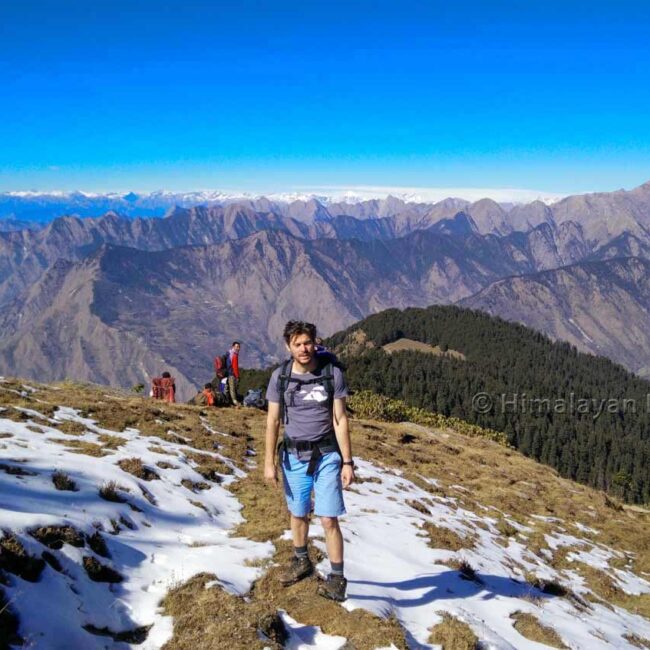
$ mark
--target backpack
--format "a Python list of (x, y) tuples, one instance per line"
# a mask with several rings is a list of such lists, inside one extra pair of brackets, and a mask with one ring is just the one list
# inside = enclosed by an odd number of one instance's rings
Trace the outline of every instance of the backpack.
[(173, 377), (157, 377), (152, 379), (152, 396), (154, 399), (163, 400), (171, 403), (175, 403), (175, 381)]
[(333, 369), (336, 364), (328, 357), (324, 355), (318, 355), (319, 365), (316, 370), (320, 370), (320, 375), (312, 379), (306, 380), (302, 380), (291, 376), (292, 362), (291, 358), (284, 361), (277, 379), (276, 386), (279, 396), (280, 421), (287, 424), (289, 420), (285, 401), (285, 392), (291, 383), (297, 384), (296, 391), (306, 385), (315, 384), (321, 384), (325, 388), (327, 395), (327, 406), (331, 415), (335, 391), (334, 386)]
[(161, 400), (164, 399), (164, 394), (162, 386), (162, 377), (156, 377), (152, 379), (152, 386), (151, 395), (153, 399)]
[(214, 360), (214, 364), (216, 376), (220, 379), (228, 376), (228, 353), (216, 356)]
[(242, 402), (244, 406), (257, 408), (264, 409), (266, 405), (266, 401), (263, 395), (263, 389), (249, 389)]

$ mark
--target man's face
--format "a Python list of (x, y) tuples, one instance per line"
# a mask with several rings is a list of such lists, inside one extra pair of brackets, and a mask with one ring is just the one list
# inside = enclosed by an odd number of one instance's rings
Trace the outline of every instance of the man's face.
[(240, 350), (240, 343), (239, 345), (238, 343), (233, 346), (234, 350), (238, 353)]
[(304, 365), (308, 365), (314, 356), (315, 346), (313, 339), (307, 334), (294, 335), (290, 341), (288, 348), (294, 360)]

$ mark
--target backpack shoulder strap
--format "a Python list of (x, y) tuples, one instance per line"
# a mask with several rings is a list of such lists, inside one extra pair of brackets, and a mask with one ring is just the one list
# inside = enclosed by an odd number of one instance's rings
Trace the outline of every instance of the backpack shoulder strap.
[(335, 389), (334, 387), (333, 364), (331, 361), (322, 366), (321, 375), (321, 380), (331, 402), (333, 402)]
[(292, 361), (291, 357), (283, 362), (280, 372), (277, 377), (276, 386), (279, 397), (280, 419), (282, 423), (288, 422), (288, 415), (286, 411), (285, 396), (285, 391), (287, 390), (288, 384), (291, 378)]
[(320, 375), (318, 378), (318, 382), (322, 384), (327, 394), (327, 407), (330, 417), (333, 422), (333, 410), (335, 389), (334, 382), (334, 364), (332, 360), (323, 355), (320, 367)]

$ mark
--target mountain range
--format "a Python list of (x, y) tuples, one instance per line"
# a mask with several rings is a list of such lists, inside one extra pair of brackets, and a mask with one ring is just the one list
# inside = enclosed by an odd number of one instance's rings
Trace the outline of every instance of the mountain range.
[(650, 258), (650, 182), (633, 190), (571, 196), (550, 205), (540, 202), (506, 207), (486, 198), (473, 203), (451, 198), (435, 204), (409, 203), (394, 197), (350, 203), (323, 203), (315, 199), (285, 203), (262, 198), (223, 205), (174, 207), (165, 218), (131, 217), (111, 211), (98, 218), (60, 217), (40, 228), (0, 233), (0, 372), (47, 379), (73, 377), (128, 386), (145, 380), (166, 366), (174, 372), (185, 395), (209, 376), (212, 357), (236, 338), (245, 339), (242, 361), (247, 365), (266, 365), (284, 354), (278, 338), (285, 320), (297, 316), (316, 321), (326, 336), (367, 315), (389, 307), (424, 306), (435, 303), (455, 303), (525, 323), (556, 338), (569, 340), (582, 350), (606, 355), (642, 375), (650, 365), (650, 348), (645, 344), (648, 325), (647, 269)]
[(37, 228), (62, 215), (85, 217), (96, 217), (108, 211), (115, 211), (126, 216), (164, 216), (169, 210), (179, 207), (226, 205), (233, 203), (245, 203), (253, 205), (255, 209), (266, 210), (270, 204), (277, 210), (283, 210), (285, 206), (295, 203), (300, 211), (300, 204), (315, 200), (326, 206), (340, 204), (353, 205), (365, 202), (372, 203), (387, 196), (409, 203), (431, 204), (445, 201), (447, 196), (463, 196), (466, 200), (454, 199), (463, 203), (468, 203), (479, 198), (490, 197), (508, 207), (515, 204), (539, 200), (549, 203), (559, 200), (561, 195), (522, 190), (482, 190), (474, 188), (459, 188), (448, 190), (437, 188), (387, 188), (362, 186), (350, 188), (320, 188), (315, 192), (306, 191), (282, 192), (263, 195), (246, 192), (230, 192), (218, 190), (210, 190), (187, 192), (158, 191), (146, 193), (132, 191), (128, 192), (93, 193), (76, 191), (71, 192), (59, 191), (48, 192), (26, 191), (0, 192), (0, 230), (19, 230), (25, 227)]

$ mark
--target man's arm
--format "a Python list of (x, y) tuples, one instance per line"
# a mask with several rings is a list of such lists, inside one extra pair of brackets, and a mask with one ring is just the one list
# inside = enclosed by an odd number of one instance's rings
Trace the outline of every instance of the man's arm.
[(276, 449), (280, 426), (280, 414), (279, 403), (275, 402), (268, 402), (267, 422), (265, 440), (265, 457), (264, 480), (268, 483), (278, 486), (276, 462)]
[[(333, 418), (335, 433), (341, 452), (343, 462), (352, 461), (351, 441), (349, 431), (349, 423), (346, 410), (346, 397), (334, 399), (333, 414)], [(352, 465), (342, 465), (341, 474), (344, 488), (347, 488), (354, 480), (354, 470)]]

